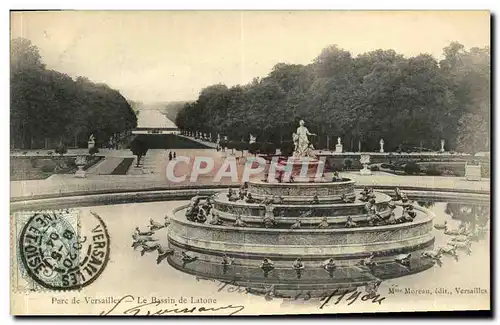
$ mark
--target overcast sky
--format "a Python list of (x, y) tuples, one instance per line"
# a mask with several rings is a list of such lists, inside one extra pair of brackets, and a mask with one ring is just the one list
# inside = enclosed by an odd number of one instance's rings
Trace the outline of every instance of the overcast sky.
[(490, 12), (339, 12), (331, 11), (299, 12), (269, 11), (225, 12), (207, 11), (203, 12), (121, 11), (68, 11), (63, 12), (28, 12), (12, 14), (12, 37), (24, 37), (30, 39), (38, 48), (47, 67), (66, 73), (72, 77), (85, 76), (96, 82), (103, 82), (118, 90), (128, 99), (146, 102), (188, 100), (195, 99), (202, 88), (215, 83), (223, 83), (229, 86), (248, 83), (253, 77), (265, 77), (277, 62), (300, 64), (309, 64), (325, 46), (336, 44), (355, 55), (376, 49), (393, 49), (408, 56), (429, 53), (439, 59), (442, 54), (442, 49), (452, 41), (457, 41), (469, 47), (490, 45)]

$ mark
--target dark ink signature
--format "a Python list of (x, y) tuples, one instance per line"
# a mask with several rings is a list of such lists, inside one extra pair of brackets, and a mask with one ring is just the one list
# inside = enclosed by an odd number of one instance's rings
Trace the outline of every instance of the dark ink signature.
[[(360, 298), (361, 301), (367, 301), (371, 300), (372, 303), (377, 303), (380, 305), (386, 298), (380, 295), (381, 294), (365, 293), (363, 296), (361, 291), (356, 290), (351, 291), (347, 291), (339, 295), (336, 299), (334, 305), (337, 305), (343, 301), (345, 297), (348, 297), (344, 300), (349, 303), (346, 305), (351, 305)], [(337, 289), (332, 292), (332, 293), (328, 295), (324, 295), (320, 300), (322, 303), (319, 309), (323, 309), (331, 301), (333, 297), (339, 294), (339, 290)]]
[(240, 312), (245, 308), (241, 305), (232, 306), (234, 305), (229, 305), (217, 307), (196, 306), (184, 307), (175, 307), (178, 305), (174, 303), (174, 308), (166, 309), (168, 308), (158, 308), (162, 304), (159, 302), (153, 302), (135, 305), (130, 308), (127, 305), (135, 301), (134, 296), (130, 295), (126, 295), (120, 299), (116, 303), (112, 308), (107, 311), (102, 311), (99, 315), (110, 315), (111, 313), (124, 315), (141, 316), (150, 316), (170, 314), (188, 314), (206, 312), (213, 312), (227, 310), (229, 316), (234, 315)]

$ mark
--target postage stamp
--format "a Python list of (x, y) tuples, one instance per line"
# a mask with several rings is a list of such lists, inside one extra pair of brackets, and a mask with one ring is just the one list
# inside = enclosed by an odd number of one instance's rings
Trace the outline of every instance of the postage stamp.
[(22, 291), (58, 290), (78, 290), (94, 282), (104, 270), (108, 262), (110, 253), (109, 236), (106, 226), (98, 214), (93, 213), (83, 214), (78, 209), (67, 209), (63, 210), (25, 211), (15, 213), (13, 219), (15, 232), (13, 240), (14, 250), (14, 260), (18, 266), (15, 271), (15, 290)]

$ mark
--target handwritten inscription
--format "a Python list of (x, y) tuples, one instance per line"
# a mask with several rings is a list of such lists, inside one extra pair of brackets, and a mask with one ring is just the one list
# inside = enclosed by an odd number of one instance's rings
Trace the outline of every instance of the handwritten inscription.
[(363, 302), (370, 301), (373, 303), (377, 303), (380, 305), (386, 298), (378, 294), (373, 294), (367, 293), (361, 294), (363, 293), (357, 290), (351, 291), (347, 291), (340, 294), (337, 298), (336, 296), (341, 292), (337, 289), (327, 296), (322, 297), (320, 300), (322, 304), (319, 309), (322, 309), (327, 306), (333, 300), (331, 299), (335, 297), (333, 305), (337, 305), (343, 301), (350, 305), (359, 300)]
[(148, 301), (145, 299), (136, 298), (131, 295), (126, 295), (120, 299), (113, 305), (111, 309), (100, 312), (100, 315), (108, 315), (112, 314), (117, 315), (145, 316), (149, 316), (173, 314), (189, 314), (208, 313), (212, 315), (217, 312), (222, 312), (223, 315), (234, 315), (244, 310), (244, 306), (240, 305), (236, 305), (214, 306), (210, 307), (206, 306), (188, 306), (190, 307), (179, 306), (175, 303), (172, 307), (165, 308), (159, 300)]
[[(356, 289), (349, 291), (341, 291), (337, 288), (336, 290), (323, 292), (318, 299), (321, 303), (319, 308), (322, 309), (330, 304), (337, 305), (344, 302), (350, 305), (357, 301), (362, 302), (368, 302), (380, 304), (387, 298), (376, 293), (368, 293), (360, 291)], [(300, 290), (293, 295), (285, 295), (270, 291), (264, 295), (268, 298), (279, 298), (297, 300), (305, 300), (305, 301), (313, 299), (313, 295), (312, 291)], [(224, 290), (230, 293), (234, 292), (241, 293), (251, 293), (251, 289), (240, 286), (235, 283), (227, 282), (219, 282), (216, 280), (198, 277), (197, 280), (203, 280), (218, 282), (218, 288), (217, 291), (220, 292)]]

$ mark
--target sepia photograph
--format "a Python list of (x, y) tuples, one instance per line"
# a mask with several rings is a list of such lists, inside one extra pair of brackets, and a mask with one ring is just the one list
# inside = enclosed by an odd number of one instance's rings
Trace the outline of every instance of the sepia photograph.
[(492, 316), (491, 245), (491, 34), (492, 14), (487, 10), (370, 11), (366, 10), (142, 10), (11, 10), (10, 15), (10, 270), (10, 311), (11, 315), (199, 316), (300, 315), (481, 311)]

